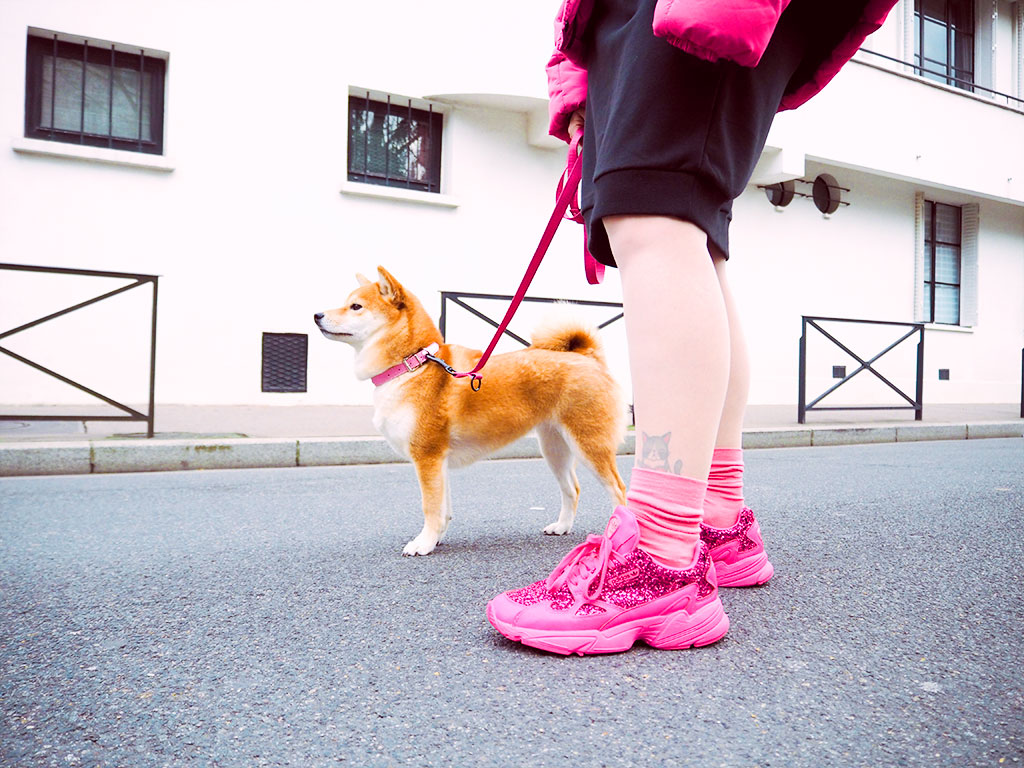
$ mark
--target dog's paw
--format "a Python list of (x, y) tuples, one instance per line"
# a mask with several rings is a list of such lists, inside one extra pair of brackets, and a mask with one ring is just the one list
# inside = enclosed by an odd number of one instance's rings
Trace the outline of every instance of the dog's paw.
[(435, 548), (438, 542), (437, 538), (433, 536), (426, 536), (422, 533), (406, 544), (403, 550), (403, 556), (418, 556), (430, 554)]
[(572, 522), (564, 523), (560, 520), (545, 527), (542, 531), (547, 535), (563, 535), (569, 533), (572, 528)]

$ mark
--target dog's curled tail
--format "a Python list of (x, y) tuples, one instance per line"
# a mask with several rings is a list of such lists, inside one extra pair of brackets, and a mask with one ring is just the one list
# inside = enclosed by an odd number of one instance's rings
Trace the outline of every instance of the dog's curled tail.
[(560, 302), (556, 306), (558, 311), (550, 313), (534, 328), (531, 337), (531, 346), (536, 348), (566, 352), (573, 352), (593, 357), (605, 364), (604, 348), (597, 329), (571, 313), (572, 304)]

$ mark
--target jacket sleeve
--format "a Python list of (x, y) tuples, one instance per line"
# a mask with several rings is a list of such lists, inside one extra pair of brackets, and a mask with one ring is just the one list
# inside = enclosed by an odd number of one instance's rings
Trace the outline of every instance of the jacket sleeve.
[(549, 97), (549, 134), (568, 142), (569, 138), (567, 130), (571, 114), (586, 103), (587, 89), (587, 73), (586, 69), (568, 60), (561, 52), (556, 50), (546, 67)]
[(757, 65), (767, 46), (780, 17), (790, 0), (657, 0), (653, 24), (653, 33), (686, 52), (709, 61), (728, 60), (750, 68)]

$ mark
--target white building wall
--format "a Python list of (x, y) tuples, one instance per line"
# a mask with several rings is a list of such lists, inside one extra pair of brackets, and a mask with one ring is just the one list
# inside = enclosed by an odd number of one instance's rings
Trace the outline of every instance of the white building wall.
[[(342, 304), (357, 271), (369, 274), (383, 263), (437, 314), (442, 290), (512, 294), (549, 214), (564, 154), (557, 142), (541, 140), (546, 119), (543, 64), (550, 50), (552, 3), (526, 4), (511, 14), (461, 0), (443, 5), (299, 2), (284, 9), (229, 0), (145, 3), (103, 0), (103, 11), (68, 0), (4, 0), (0, 16), (0, 261), (160, 274), (157, 402), (209, 404), (370, 403), (370, 385), (352, 380), (349, 350), (322, 339), (312, 326), (311, 313)], [(821, 95), (799, 110), (781, 116), (769, 140), (764, 172), (735, 204), (733, 282), (747, 319), (756, 372), (752, 403), (794, 403), (800, 315), (913, 320), (913, 194), (956, 204), (981, 202), (978, 326), (970, 331), (928, 330), (926, 402), (1008, 402), (1019, 397), (1019, 359), (1024, 330), (1024, 115), (958, 91), (883, 70), (862, 53)], [(52, 144), (53, 157), (33, 153), (23, 136), (25, 39), (29, 27), (136, 45), (168, 55), (165, 167), (124, 167), (67, 157), (76, 149)], [(351, 87), (434, 101), (445, 112), (443, 205), (353, 195), (346, 181), (347, 98)], [(100, 390), (139, 403), (145, 394), (148, 289), (139, 290), (0, 343)], [(100, 291), (73, 281), (0, 273), (0, 331)], [(601, 287), (588, 287), (582, 277), (579, 226), (564, 224), (530, 294), (613, 302), (620, 298), (614, 270)], [(308, 393), (272, 394), (260, 392), (260, 344), (263, 331), (309, 333)], [(755, 185), (771, 172), (810, 179), (826, 170), (848, 189), (849, 206), (824, 219), (808, 200), (798, 200), (778, 214)], [(91, 402), (89, 398), (0, 356), (0, 404)], [(899, 57), (903, 44), (902, 15), (896, 11), (869, 46)], [(448, 338), (482, 347), (490, 332), (453, 312)], [(628, 387), (622, 323), (608, 329), (613, 364)], [(849, 362), (825, 356), (813, 375), (827, 387), (832, 364)], [(874, 401), (886, 396), (856, 382), (849, 395)], [(529, 307), (515, 326), (524, 333), (536, 311)], [(950, 382), (933, 381), (939, 366), (952, 369)]]

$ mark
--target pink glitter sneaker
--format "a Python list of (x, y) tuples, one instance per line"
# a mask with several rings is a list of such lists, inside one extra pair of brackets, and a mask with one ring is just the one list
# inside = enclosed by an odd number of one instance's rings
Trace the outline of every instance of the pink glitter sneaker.
[(638, 639), (656, 648), (679, 649), (710, 644), (724, 637), (730, 624), (718, 595), (714, 566), (704, 546), (699, 546), (693, 565), (685, 569), (664, 568), (637, 546), (640, 531), (634, 514), (626, 507), (617, 507), (603, 536), (591, 535), (564, 558), (547, 580), (498, 595), (486, 606), (489, 622), (507, 638), (538, 648), (562, 654), (610, 653), (628, 650)]
[(725, 587), (753, 586), (766, 583), (773, 575), (774, 569), (767, 557), (758, 524), (751, 509), (745, 507), (741, 512), (736, 524), (726, 529), (715, 528), (701, 523), (701, 541), (707, 546), (718, 576), (718, 586)]

